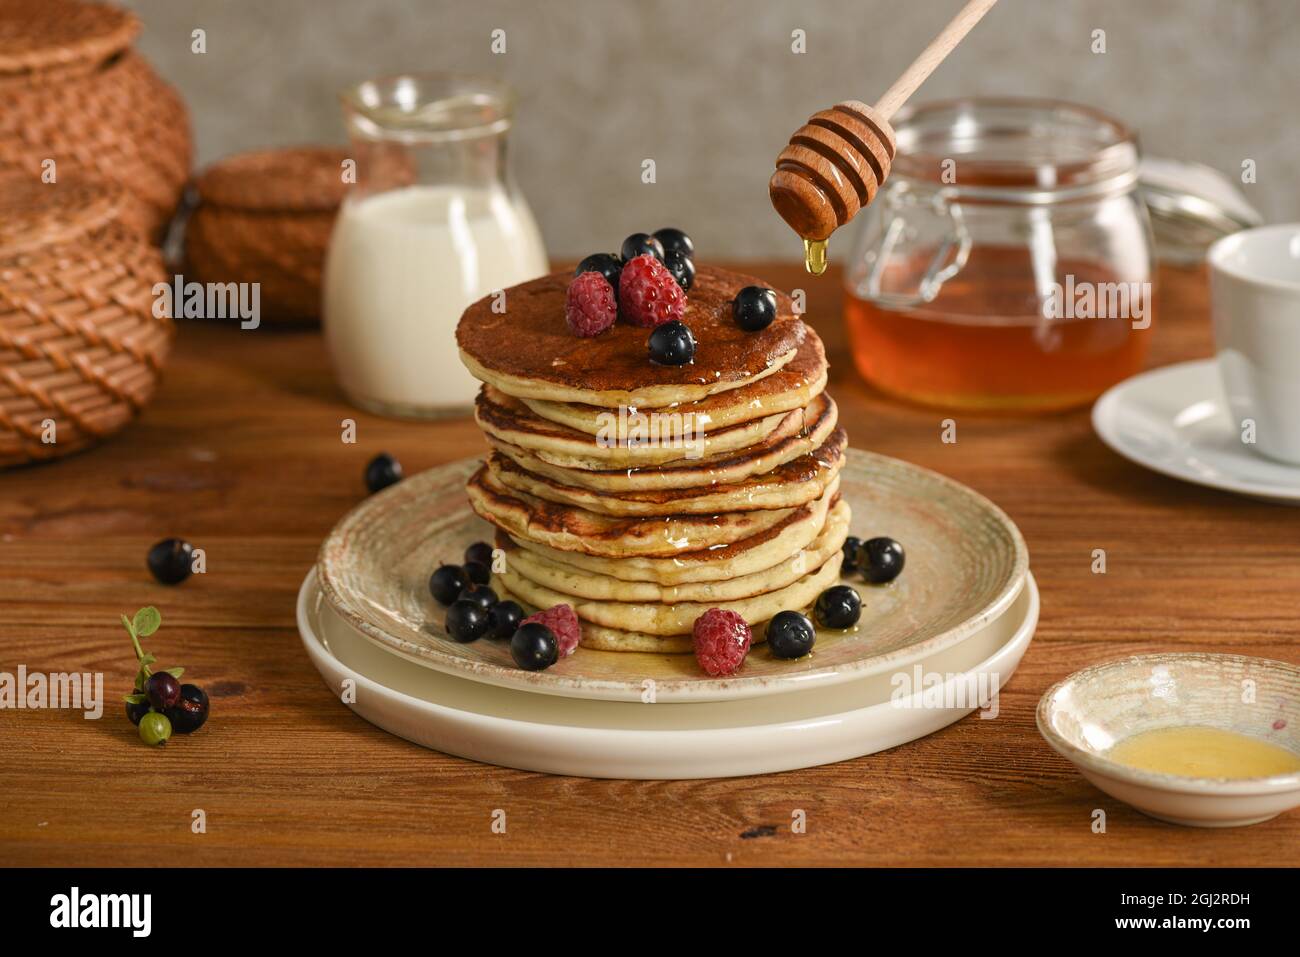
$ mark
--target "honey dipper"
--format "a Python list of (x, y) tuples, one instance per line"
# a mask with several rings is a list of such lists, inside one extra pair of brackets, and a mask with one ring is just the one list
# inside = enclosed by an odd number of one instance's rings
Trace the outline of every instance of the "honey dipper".
[(798, 129), (778, 156), (768, 190), (775, 210), (804, 240), (807, 271), (819, 276), (825, 269), (826, 241), (835, 229), (847, 223), (872, 200), (889, 173), (895, 150), (895, 135), (889, 120), (997, 0), (970, 0), (873, 106), (850, 99), (814, 114), (805, 125)]

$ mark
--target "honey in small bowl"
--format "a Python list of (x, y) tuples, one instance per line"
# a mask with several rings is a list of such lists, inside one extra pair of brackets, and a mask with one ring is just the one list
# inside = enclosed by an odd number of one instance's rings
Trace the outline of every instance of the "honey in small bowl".
[(1105, 756), (1119, 763), (1141, 770), (1197, 778), (1240, 779), (1266, 777), (1300, 771), (1300, 756), (1281, 746), (1244, 734), (1214, 727), (1193, 725), (1159, 728), (1140, 732), (1122, 739), (1105, 752)]

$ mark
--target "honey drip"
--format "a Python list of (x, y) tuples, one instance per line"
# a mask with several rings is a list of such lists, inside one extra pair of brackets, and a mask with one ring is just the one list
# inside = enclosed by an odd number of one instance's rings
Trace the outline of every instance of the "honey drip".
[(827, 239), (813, 240), (805, 238), (803, 241), (805, 253), (805, 265), (807, 272), (815, 276), (821, 276), (827, 269)]

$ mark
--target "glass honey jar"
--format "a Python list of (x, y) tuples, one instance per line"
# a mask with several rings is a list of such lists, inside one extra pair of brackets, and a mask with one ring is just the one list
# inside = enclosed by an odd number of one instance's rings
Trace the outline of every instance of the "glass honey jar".
[(860, 217), (857, 240), (846, 271), (845, 317), (856, 366), (867, 380), (889, 394), (939, 407), (1010, 411), (1063, 409), (1089, 403), (1108, 387), (1142, 369), (1152, 329), (1153, 242), (1147, 210), (1138, 190), (1139, 151), (1135, 135), (1123, 124), (1093, 109), (1058, 101), (1026, 99), (968, 99), (924, 104), (901, 112), (896, 120), (897, 152), (889, 180)]

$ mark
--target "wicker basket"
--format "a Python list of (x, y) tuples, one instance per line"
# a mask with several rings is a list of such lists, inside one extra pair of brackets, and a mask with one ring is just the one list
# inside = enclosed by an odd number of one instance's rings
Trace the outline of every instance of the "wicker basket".
[(190, 168), (192, 152), (188, 115), (181, 98), (129, 47), (140, 27), (134, 15), (115, 7), (68, 0), (0, 0), (0, 170), (20, 171), (34, 177), (42, 175), (46, 160), (54, 160), (57, 179), (96, 177), (119, 183), (128, 192), (121, 205), (121, 219), (157, 241), (176, 208)]
[(171, 340), (172, 320), (154, 317), (154, 284), (169, 281), (159, 253), (140, 235), (119, 221), (122, 189), (100, 182), (60, 179), (57, 184), (42, 184), (28, 176), (0, 176), (0, 467), (65, 456), (117, 431), (135, 416), (152, 395)]
[(343, 148), (299, 147), (239, 154), (213, 165), (196, 180), (199, 204), (186, 227), (187, 278), (202, 282), (260, 283), (261, 320), (270, 323), (298, 323), (319, 318), (321, 274), (334, 218), (348, 188), (342, 180), (342, 165), (348, 154)]

